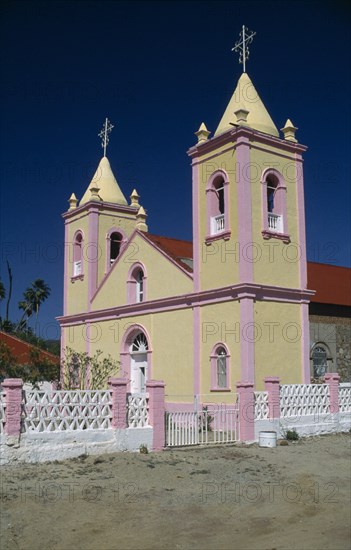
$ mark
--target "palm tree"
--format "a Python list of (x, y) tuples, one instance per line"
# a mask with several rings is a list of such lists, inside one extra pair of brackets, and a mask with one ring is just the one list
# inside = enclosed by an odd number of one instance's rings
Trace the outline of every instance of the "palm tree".
[(6, 294), (5, 288), (1, 280), (0, 281), (0, 300), (3, 300), (5, 298)]
[(29, 286), (23, 294), (24, 300), (19, 302), (19, 308), (23, 310), (23, 315), (16, 328), (23, 328), (25, 323), (33, 315), (34, 311), (36, 316), (35, 327), (35, 334), (37, 330), (38, 315), (40, 307), (43, 302), (50, 296), (51, 290), (49, 286), (41, 279), (36, 279), (32, 284), (30, 288)]
[(45, 300), (50, 296), (51, 292), (51, 288), (41, 279), (36, 279), (32, 284), (31, 289), (33, 293), (33, 302), (34, 310), (36, 315), (35, 328), (35, 335), (37, 330), (38, 315), (40, 307)]

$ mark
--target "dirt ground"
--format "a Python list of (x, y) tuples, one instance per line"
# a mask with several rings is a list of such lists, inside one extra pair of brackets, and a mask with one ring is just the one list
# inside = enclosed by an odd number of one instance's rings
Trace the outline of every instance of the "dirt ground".
[(317, 550), (325, 549), (342, 550), (350, 548), (350, 434), (339, 434), (302, 440), (272, 449), (261, 449), (258, 445), (177, 449), (153, 454), (125, 453), (87, 457), (47, 464), (7, 466), (2, 468), (1, 531), (2, 538), (1, 549), (50, 550), (180, 549)]

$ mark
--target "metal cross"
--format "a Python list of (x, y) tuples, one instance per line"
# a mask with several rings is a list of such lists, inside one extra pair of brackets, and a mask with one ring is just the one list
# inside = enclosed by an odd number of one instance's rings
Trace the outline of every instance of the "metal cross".
[(250, 31), (244, 24), (240, 33), (240, 39), (236, 42), (234, 48), (233, 46), (232, 51), (239, 52), (239, 63), (243, 63), (243, 72), (246, 73), (246, 61), (249, 57), (249, 52), (248, 45), (252, 43), (253, 39), (257, 32)]
[(114, 126), (110, 123), (110, 122), (107, 117), (101, 131), (98, 135), (102, 140), (102, 144), (101, 144), (104, 150), (104, 157), (106, 157), (106, 148), (109, 142), (109, 138), (108, 134), (111, 133), (112, 130)]

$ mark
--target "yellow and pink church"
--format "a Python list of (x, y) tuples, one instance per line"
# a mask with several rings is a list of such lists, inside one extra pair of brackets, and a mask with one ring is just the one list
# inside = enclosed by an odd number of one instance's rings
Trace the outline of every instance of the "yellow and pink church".
[(215, 402), (230, 400), (238, 381), (253, 382), (257, 390), (263, 389), (263, 379), (268, 376), (278, 376), (283, 384), (310, 382), (309, 328), (308, 305), (313, 292), (307, 289), (307, 279), (303, 163), (304, 146), (295, 139), (297, 129), (289, 119), (279, 133), (246, 71), (240, 77), (234, 92), (213, 136), (203, 122), (196, 134), (197, 141), (188, 151), (192, 166), (193, 241), (188, 242), (153, 234), (148, 228), (147, 215), (136, 190), (129, 190), (130, 200), (126, 199), (123, 181), (119, 183), (106, 156), (102, 158), (92, 179), (80, 201), (72, 194), (67, 212), (63, 214), (65, 226), (64, 311), (60, 319), (63, 351), (66, 347), (92, 355), (99, 349), (120, 361), (119, 376), (128, 378), (131, 393), (143, 393), (147, 379), (165, 380), (168, 402), (189, 402), (191, 396), (202, 395)]

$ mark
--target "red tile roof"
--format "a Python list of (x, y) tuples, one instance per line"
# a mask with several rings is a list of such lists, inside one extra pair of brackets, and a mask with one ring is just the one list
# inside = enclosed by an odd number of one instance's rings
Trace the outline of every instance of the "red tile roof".
[(188, 260), (193, 258), (193, 247), (192, 242), (175, 239), (167, 237), (159, 236), (148, 233), (145, 233), (146, 237), (164, 252), (184, 269), (190, 273), (194, 270), (190, 267), (187, 263), (182, 261), (182, 259), (188, 259)]
[(4, 342), (7, 346), (14, 357), (18, 360), (19, 364), (26, 364), (30, 359), (30, 354), (31, 350), (35, 350), (39, 351), (39, 358), (48, 360), (54, 364), (59, 364), (60, 360), (59, 357), (51, 353), (41, 349), (10, 334), (0, 331), (0, 341)]
[(311, 299), (312, 302), (316, 302), (328, 304), (351, 306), (351, 269), (349, 268), (312, 262), (307, 262), (308, 284), (308, 288), (312, 290), (316, 290), (316, 294)]

